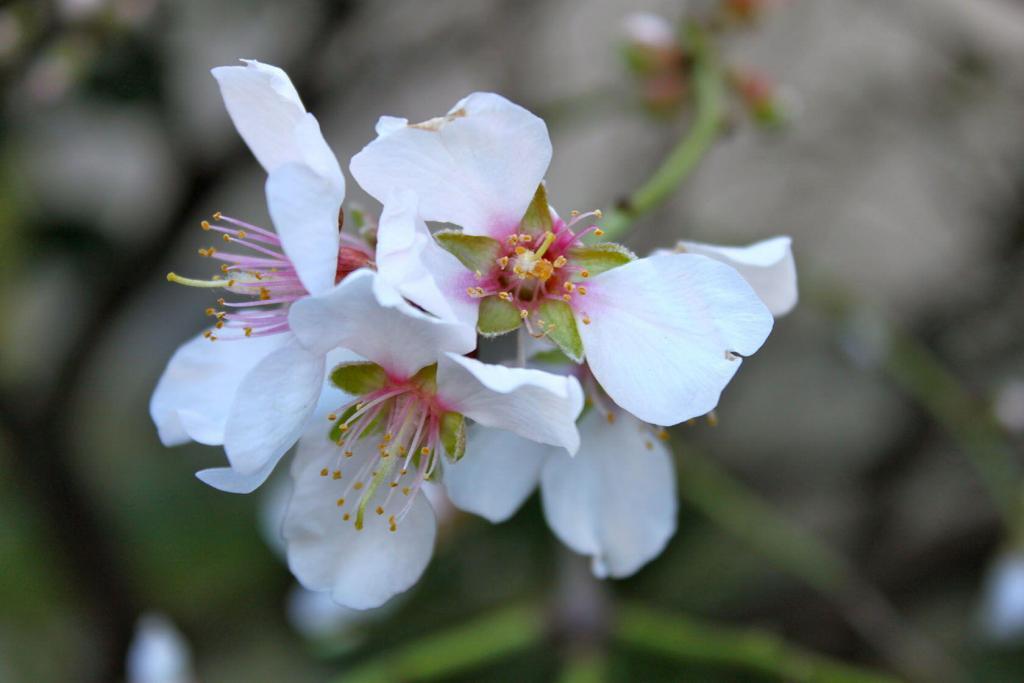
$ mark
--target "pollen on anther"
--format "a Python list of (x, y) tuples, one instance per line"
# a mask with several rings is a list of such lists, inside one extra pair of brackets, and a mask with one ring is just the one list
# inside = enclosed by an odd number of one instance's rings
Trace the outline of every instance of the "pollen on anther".
[(560, 268), (566, 265), (568, 261), (563, 255), (559, 255), (553, 262), (553, 266), (556, 268)]
[(426, 446), (423, 446), (420, 450), (420, 454), (424, 456), (429, 455), (430, 453), (430, 448)]
[(205, 309), (205, 313), (207, 316), (211, 316), (215, 315), (216, 311), (212, 307), (210, 308)]
[(521, 319), (525, 319), (529, 316), (529, 312), (525, 309), (520, 309), (519, 313)]
[(598, 228), (599, 229), (595, 229), (594, 234), (595, 236), (599, 237), (604, 235), (605, 233), (602, 229)]
[(211, 224), (206, 220), (202, 220), (200, 226), (201, 224), (201, 228), (205, 231), (209, 231), (211, 228)]
[(222, 214), (219, 210), (212, 215), (212, 216), (215, 221), (220, 221), (222, 218)]
[(580, 271), (580, 276), (584, 278), (589, 278), (590, 274), (589, 270), (583, 269), (585, 270)]

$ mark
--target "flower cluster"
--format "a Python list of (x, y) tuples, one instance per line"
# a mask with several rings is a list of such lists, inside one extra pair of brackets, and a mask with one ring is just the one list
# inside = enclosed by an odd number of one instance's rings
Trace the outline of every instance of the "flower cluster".
[[(303, 585), (357, 610), (378, 606), (416, 582), (431, 556), (437, 523), (424, 484), (440, 482), (455, 505), (497, 522), (511, 515), (539, 482), (549, 526), (569, 547), (592, 558), (596, 575), (629, 576), (659, 553), (676, 528), (674, 475), (663, 428), (710, 413), (744, 358), (762, 346), (777, 316), (796, 304), (796, 279), (788, 238), (780, 237), (741, 249), (686, 242), (640, 259), (624, 246), (601, 240), (600, 211), (572, 212), (566, 221), (550, 205), (544, 179), (553, 151), (544, 121), (496, 94), (473, 93), (441, 116), (419, 123), (382, 116), (375, 139), (352, 159), (349, 170), (360, 186), (383, 206), (376, 222), (350, 209), (357, 231), (344, 224), (345, 181), (337, 160), (283, 70), (253, 61), (213, 70), (234, 124), (267, 173), (266, 199), (274, 230), (217, 213), (201, 226), (223, 242), (199, 251), (220, 264), (209, 281), (169, 275), (175, 283), (221, 290), (210, 314), (213, 327), (182, 346), (172, 358), (151, 399), (151, 413), (165, 445), (196, 441), (224, 447), (229, 465), (200, 471), (198, 478), (223, 491), (249, 493), (262, 484), (293, 445), (292, 494), (282, 528), (290, 568)], [(483, 340), (517, 331), (518, 359), (506, 363), (484, 363), (477, 357)], [(427, 222), (448, 224), (432, 232)]]

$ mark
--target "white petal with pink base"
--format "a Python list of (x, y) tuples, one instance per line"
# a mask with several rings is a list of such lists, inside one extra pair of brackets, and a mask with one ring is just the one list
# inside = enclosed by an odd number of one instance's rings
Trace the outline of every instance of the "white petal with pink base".
[(596, 379), (615, 402), (647, 423), (668, 426), (708, 413), (718, 404), (719, 396), (740, 366), (742, 356), (750, 355), (760, 347), (773, 327), (773, 317), (751, 288), (733, 268), (703, 256), (684, 254), (659, 254), (612, 269), (594, 277), (588, 286), (588, 295), (574, 302), (587, 361)]
[(411, 125), (404, 119), (385, 117), (378, 125), (378, 137), (352, 159), (349, 169), (361, 186), (379, 201), (385, 202), (394, 190), (411, 190), (420, 197), (420, 212), (425, 220), (450, 222), (462, 226), (468, 234), (494, 235), (518, 224), (550, 162), (552, 151), (545, 122), (527, 110), (496, 94), (477, 92), (461, 100), (444, 116)]

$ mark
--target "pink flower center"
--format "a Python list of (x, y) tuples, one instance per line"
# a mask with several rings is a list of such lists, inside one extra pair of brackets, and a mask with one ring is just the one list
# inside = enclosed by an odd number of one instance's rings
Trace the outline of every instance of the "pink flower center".
[[(538, 236), (519, 231), (518, 226), (501, 241), (501, 251), (491, 272), (477, 274), (478, 285), (466, 288), (467, 295), (476, 298), (495, 295), (503, 300), (511, 302), (517, 307), (528, 328), (532, 328), (531, 317), (544, 300), (558, 300), (573, 304), (587, 294), (587, 287), (579, 283), (590, 277), (589, 270), (574, 261), (572, 248), (583, 246), (582, 238), (591, 232), (600, 237), (603, 233), (598, 226), (592, 225), (577, 233), (572, 228), (587, 217), (601, 218), (600, 210), (582, 214), (574, 213), (569, 223), (555, 217), (552, 229)], [(584, 315), (583, 322), (589, 324), (589, 317)]]
[[(357, 531), (363, 528), (368, 509), (378, 490), (387, 489), (386, 495), (372, 509), (374, 515), (383, 518), (393, 498), (398, 495), (408, 498), (399, 510), (385, 518), (391, 532), (397, 531), (397, 525), (408, 513), (422, 484), (434, 474), (440, 458), (442, 421), (446, 410), (433, 393), (411, 380), (392, 382), (380, 389), (344, 404), (327, 418), (336, 424), (330, 434), (340, 448), (334, 468), (324, 467), (319, 475), (343, 482), (345, 487), (336, 501), (343, 521), (352, 521)], [(356, 467), (345, 467), (348, 461), (367, 440), (375, 441), (373, 453)]]

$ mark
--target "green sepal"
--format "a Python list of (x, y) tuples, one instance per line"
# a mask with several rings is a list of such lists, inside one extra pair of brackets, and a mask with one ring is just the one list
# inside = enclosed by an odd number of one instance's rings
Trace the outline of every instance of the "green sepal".
[(460, 231), (448, 230), (442, 230), (433, 235), (441, 246), (456, 257), (467, 268), (471, 271), (483, 274), (488, 273), (495, 267), (497, 259), (501, 256), (501, 243), (493, 238), (479, 235), (468, 235)]
[(553, 226), (545, 185), (540, 183), (533, 198), (524, 215), (520, 227), (522, 232), (536, 237), (552, 230)]
[(541, 303), (536, 312), (538, 320), (542, 320), (541, 329), (549, 340), (555, 343), (562, 352), (571, 360), (576, 363), (582, 362), (584, 354), (583, 346), (572, 309), (566, 302), (557, 300), (547, 299)]
[(440, 432), (441, 442), (449, 458), (453, 462), (460, 460), (465, 453), (466, 439), (465, 419), (462, 414), (452, 411), (443, 414), (440, 420)]
[(589, 271), (592, 276), (625, 264), (637, 258), (635, 254), (624, 246), (610, 242), (604, 242), (596, 244), (573, 248), (568, 251), (567, 256), (573, 265)]
[(573, 362), (559, 349), (548, 349), (534, 354), (529, 358), (530, 362), (538, 363), (548, 365), (564, 365)]
[(495, 295), (483, 298), (480, 302), (477, 326), (479, 333), (486, 337), (495, 337), (513, 331), (521, 325), (521, 319), (519, 311), (512, 302), (504, 300)]
[(366, 361), (358, 361), (339, 365), (332, 370), (330, 377), (332, 384), (346, 393), (356, 396), (361, 396), (378, 390), (384, 387), (388, 381), (388, 377), (384, 369), (374, 363)]
[(427, 393), (432, 394), (436, 393), (437, 387), (436, 377), (437, 369), (437, 363), (421, 368), (409, 381), (414, 384)]

